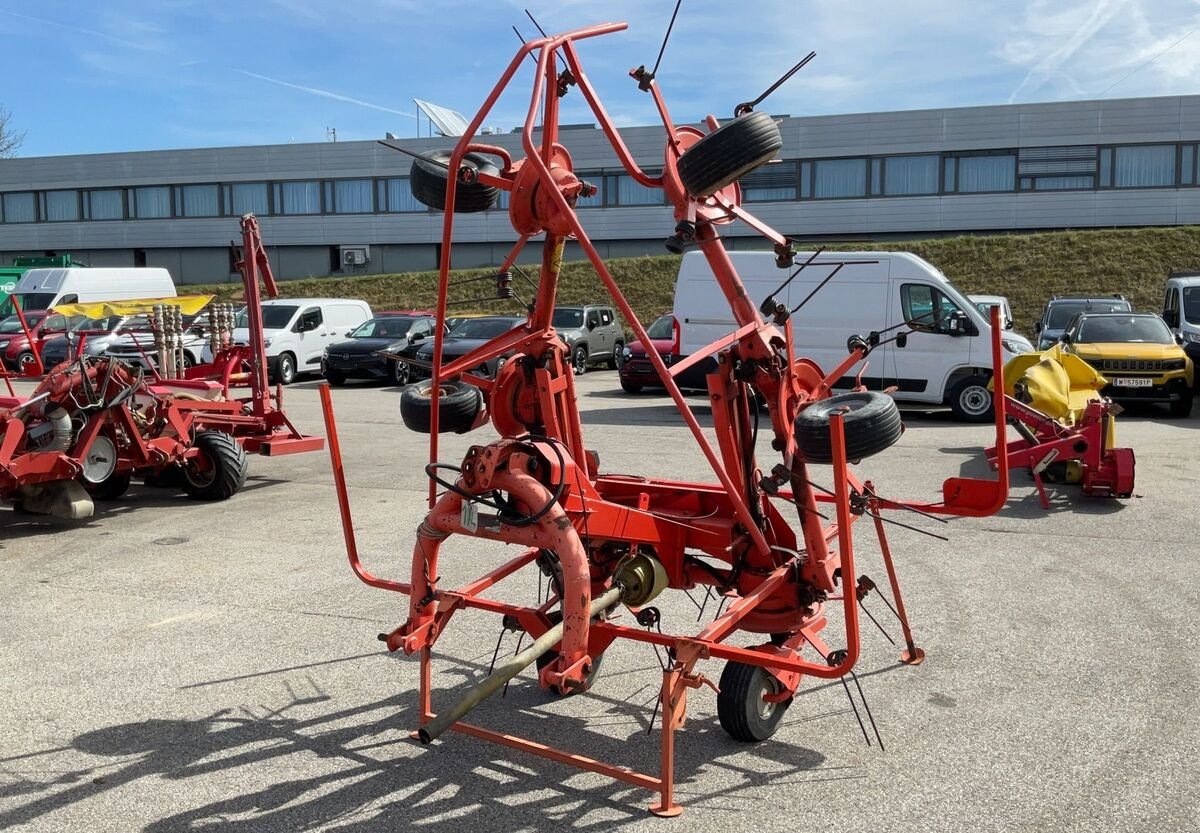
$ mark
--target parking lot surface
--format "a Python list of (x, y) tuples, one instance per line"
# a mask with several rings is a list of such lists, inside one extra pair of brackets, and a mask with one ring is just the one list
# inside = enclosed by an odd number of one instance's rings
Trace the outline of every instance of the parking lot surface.
[[(947, 543), (897, 527), (889, 530), (916, 635), (929, 657), (920, 668), (899, 665), (898, 651), (866, 620), (858, 677), (887, 749), (866, 745), (840, 682), (805, 682), (774, 739), (754, 747), (735, 743), (719, 728), (711, 689), (691, 693), (687, 726), (678, 736), (679, 819), (654, 819), (644, 791), (452, 733), (428, 749), (409, 739), (416, 708), (416, 661), (386, 652), (375, 637), (405, 620), (407, 598), (361, 585), (347, 567), (327, 455), (252, 459), (248, 486), (227, 503), (207, 504), (139, 486), (83, 524), (26, 517), (0, 507), (0, 699), (0, 831), (373, 831), (470, 829), (495, 833), (554, 830), (1025, 831), (1184, 831), (1200, 829), (1200, 598), (1196, 577), (1199, 419), (1173, 420), (1149, 410), (1119, 418), (1119, 439), (1137, 453), (1137, 496), (1127, 501), (1087, 501), (1069, 486), (1052, 489), (1053, 509), (1042, 511), (1028, 477), (1016, 472), (1010, 502), (998, 516), (939, 524), (908, 513), (895, 519), (947, 535)], [(646, 734), (662, 674), (651, 647), (621, 642), (609, 652), (597, 685), (587, 695), (552, 700), (526, 672), (472, 720), (598, 758), (656, 772), (659, 732)], [(402, 428), (396, 388), (350, 385), (334, 392), (360, 550), (375, 573), (406, 579), (415, 528), (424, 514), (426, 439)], [(609, 471), (711, 482), (712, 476), (665, 396), (622, 394), (614, 372), (595, 371), (577, 380), (587, 442)], [(952, 422), (948, 413), (909, 411), (900, 443), (858, 467), (886, 497), (936, 499), (946, 476), (977, 472), (990, 429)], [(494, 616), (459, 613), (438, 645), (435, 705), (485, 674), (500, 631)], [(442, 550), (443, 587), (478, 576), (507, 556), (498, 544), (452, 539)], [(304, 430), (323, 433), (315, 380), (286, 389), (288, 413)], [(665, 631), (696, 632), (697, 608), (680, 593), (661, 597)], [(503, 599), (533, 601), (537, 581), (520, 573), (494, 591)], [(467, 446), (496, 436), (486, 428), (444, 442), (442, 460), (457, 463)], [(871, 535), (859, 524), (860, 572), (884, 577)], [(897, 641), (900, 630), (877, 599), (869, 609)], [(704, 397), (692, 397), (703, 423), (711, 426)], [(720, 662), (701, 667), (717, 680)], [(760, 460), (773, 459), (763, 439)]]

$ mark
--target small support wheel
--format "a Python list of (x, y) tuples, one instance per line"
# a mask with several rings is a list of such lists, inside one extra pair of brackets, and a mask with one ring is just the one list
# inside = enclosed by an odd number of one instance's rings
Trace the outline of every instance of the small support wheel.
[(901, 417), (895, 402), (889, 395), (880, 392), (864, 391), (835, 395), (808, 405), (795, 419), (795, 436), (797, 444), (809, 463), (831, 463), (833, 459), (830, 418), (835, 413), (842, 413), (846, 456), (849, 461), (861, 460), (887, 449), (900, 439), (903, 429)]
[(244, 448), (229, 434), (221, 431), (204, 431), (197, 434), (193, 444), (200, 453), (187, 461), (183, 467), (183, 487), (188, 496), (194, 500), (215, 501), (225, 500), (237, 493), (244, 484), (248, 471), (248, 462)]
[(699, 140), (680, 156), (677, 167), (679, 178), (689, 194), (695, 197), (708, 197), (769, 161), (783, 146), (780, 130), (774, 119), (767, 112), (750, 112), (729, 122)]
[[(450, 173), (446, 165), (450, 160), (452, 151), (448, 150), (436, 150), (424, 153), (424, 158), (414, 158), (410, 170), (410, 188), (415, 199), (435, 211), (444, 211)], [(475, 213), (488, 210), (498, 202), (499, 188), (476, 181), (470, 182), (456, 182), (454, 213)], [(488, 157), (477, 153), (468, 153), (463, 156), (462, 165), (496, 177), (500, 171)]]
[(735, 740), (747, 743), (760, 742), (772, 737), (791, 703), (791, 698), (780, 702), (767, 702), (763, 697), (783, 692), (782, 684), (764, 668), (731, 660), (726, 664), (720, 680), (720, 690), (717, 702), (718, 718), (723, 729)]

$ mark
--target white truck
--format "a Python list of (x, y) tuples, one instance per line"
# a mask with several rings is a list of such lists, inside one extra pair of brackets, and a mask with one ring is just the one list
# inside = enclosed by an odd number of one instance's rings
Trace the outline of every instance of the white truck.
[(82, 267), (30, 269), (20, 278), (13, 295), (17, 297), (23, 310), (47, 310), (57, 305), (89, 302), (176, 297), (177, 291), (168, 269), (153, 267), (104, 268)]
[[(861, 371), (863, 384), (872, 389), (894, 388), (897, 401), (949, 406), (957, 417), (971, 422), (991, 419), (992, 405), (988, 384), (992, 374), (991, 325), (978, 308), (935, 267), (914, 254), (893, 252), (826, 252), (797, 274), (784, 290), (776, 291), (794, 270), (778, 269), (772, 252), (731, 252), (730, 257), (756, 307), (771, 295), (792, 310), (804, 302), (791, 318), (798, 355), (812, 359), (826, 372), (846, 358), (850, 336), (889, 331), (884, 337), (907, 330), (906, 321), (918, 320), (934, 331), (911, 331), (902, 347), (896, 342), (883, 344), (838, 382), (838, 387), (850, 387)], [(727, 304), (702, 253), (692, 251), (683, 257), (675, 289), (674, 314), (682, 329), (680, 351), (685, 357), (736, 329)], [(1009, 332), (1001, 333), (1003, 361), (1034, 348), (1025, 338)], [(802, 252), (794, 259), (797, 267), (813, 255)]]

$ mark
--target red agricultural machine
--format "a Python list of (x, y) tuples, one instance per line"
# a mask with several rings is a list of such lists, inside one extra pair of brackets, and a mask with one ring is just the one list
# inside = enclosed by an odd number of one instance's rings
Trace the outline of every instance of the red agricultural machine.
[[(418, 528), (407, 582), (380, 578), (363, 568), (355, 544), (330, 391), (321, 391), (348, 553), (354, 571), (368, 585), (408, 595), (408, 620), (382, 637), (389, 650), (419, 656), (419, 739), (427, 744), (449, 729), (608, 776), (659, 793), (651, 812), (668, 817), (682, 812), (674, 797), (674, 735), (685, 723), (687, 692), (706, 684), (718, 690), (718, 715), (723, 728), (739, 741), (760, 742), (771, 736), (805, 677), (840, 679), (852, 673), (860, 654), (860, 604), (877, 586), (857, 568), (852, 526), (864, 517), (878, 537), (893, 605), (907, 642), (901, 660), (916, 665), (924, 658), (909, 626), (884, 526), (892, 509), (935, 515), (983, 516), (999, 511), (1008, 494), (1008, 468), (1002, 462), (997, 480), (949, 478), (938, 503), (904, 503), (883, 498), (849, 466), (893, 445), (904, 429), (894, 402), (886, 393), (861, 389), (833, 396), (832, 387), (880, 343), (903, 332), (852, 336), (844, 362), (826, 370), (795, 353), (791, 312), (773, 298), (749, 299), (717, 231), (724, 224), (743, 221), (772, 242), (783, 274), (796, 260), (791, 242), (743, 209), (738, 179), (771, 159), (783, 144), (775, 120), (745, 103), (724, 126), (709, 115), (707, 132), (674, 123), (652, 73), (640, 67), (630, 75), (653, 98), (666, 132), (662, 174), (650, 175), (636, 163), (587, 79), (576, 48), (580, 41), (624, 30), (624, 23), (608, 23), (529, 41), (518, 52), (453, 150), (419, 157), (412, 165), (411, 181), (417, 198), (444, 213), (437, 317), (446, 317), (456, 214), (487, 209), (506, 191), (517, 240), (500, 268), (499, 284), (529, 241), (542, 236), (541, 273), (526, 322), (462, 357), (444, 363), (437, 329), (431, 381), (407, 387), (406, 423), (430, 433), (430, 511)], [(671, 368), (652, 350), (647, 353), (717, 482), (680, 482), (604, 472), (583, 437), (572, 370), (551, 321), (566, 240), (577, 241), (638, 339), (650, 344), (644, 327), (598, 254), (573, 205), (596, 189), (576, 176), (568, 151), (559, 141), (559, 99), (574, 90), (583, 96), (628, 174), (644, 187), (664, 189), (676, 216), (667, 248), (700, 247), (738, 322), (731, 333)], [(654, 644), (669, 656), (661, 678), (661, 771), (650, 775), (461, 720), (471, 709), (535, 663), (541, 687), (562, 696), (592, 686), (600, 660), (620, 639)], [(533, 640), (455, 703), (433, 706), (431, 651), (458, 610), (488, 611)], [(523, 159), (475, 138), (491, 108), (530, 54), (537, 60), (536, 79), (522, 133)], [(446, 587), (439, 579), (439, 552), (452, 535), (523, 545), (524, 551), (462, 587)], [(728, 602), (710, 624), (693, 634), (665, 633), (655, 597), (694, 588), (718, 593)], [(707, 384), (717, 444), (714, 448), (674, 379), (706, 355), (717, 359)], [(489, 421), (501, 438), (473, 446), (459, 464), (439, 461), (439, 432), (470, 430)], [(525, 607), (488, 598), (489, 589), (517, 575), (533, 586), (549, 575), (554, 590), (548, 601)], [(755, 458), (761, 402), (777, 462), (769, 467)], [(473, 375), (470, 370), (513, 352), (494, 380)], [(699, 671), (706, 659), (726, 662), (715, 685)], [(1005, 440), (1005, 402), (997, 396), (996, 442)], [(612, 613), (621, 604), (632, 610), (638, 626), (615, 622)], [(820, 475), (832, 488), (814, 483), (818, 465), (832, 468)]]
[[(231, 337), (232, 317), (213, 307), (211, 317), (229, 325), (214, 331), (214, 362), (186, 369), (172, 359), (161, 328), (170, 315), (160, 315), (157, 360), (144, 356), (146, 368), (108, 357), (87, 358), (81, 340), (75, 357), (50, 370), (29, 397), (18, 397), (10, 382), (7, 397), (0, 397), (0, 500), (33, 513), (47, 513), (75, 519), (92, 515), (94, 499), (113, 499), (124, 493), (135, 476), (151, 484), (181, 487), (192, 499), (224, 500), (240, 490), (248, 473), (247, 452), (271, 456), (323, 449), (323, 438), (301, 435), (284, 414), (278, 389), (273, 402), (267, 383), (258, 282), (261, 275), (271, 296), (277, 292), (254, 216), (241, 219), (243, 246), (239, 267), (245, 286), (250, 345), (235, 345)], [(237, 389), (248, 388), (248, 397)]]

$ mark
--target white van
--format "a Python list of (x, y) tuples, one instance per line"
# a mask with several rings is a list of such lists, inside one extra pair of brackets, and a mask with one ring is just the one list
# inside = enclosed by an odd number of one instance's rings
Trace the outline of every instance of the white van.
[[(305, 298), (277, 298), (262, 302), (265, 348), (272, 383), (289, 384), (301, 373), (320, 372), (323, 353), (328, 345), (344, 338), (373, 315), (366, 301), (351, 299)], [(239, 316), (232, 335), (236, 344), (248, 344), (247, 314), (244, 310)], [(203, 353), (205, 362), (212, 361), (211, 350), (207, 346)]]
[(44, 310), (60, 304), (175, 297), (176, 289), (169, 272), (163, 268), (148, 267), (110, 268), (70, 267), (31, 269), (22, 276), (13, 294), (18, 296), (23, 310)]
[[(936, 322), (936, 332), (909, 332), (904, 348), (893, 342), (880, 346), (841, 380), (837, 387), (851, 387), (860, 370), (864, 385), (875, 390), (895, 386), (896, 400), (949, 406), (961, 420), (984, 421), (991, 418), (991, 396), (987, 389), (992, 367), (990, 322), (935, 266), (908, 252), (829, 252), (821, 254), (781, 291), (775, 291), (812, 253), (798, 253), (793, 270), (778, 269), (772, 252), (730, 252), (731, 260), (756, 308), (771, 294), (791, 309), (809, 300), (791, 316), (797, 355), (813, 359), (826, 373), (848, 356), (848, 338), (895, 328), (883, 338), (908, 330), (906, 320)], [(682, 329), (680, 352), (685, 356), (730, 333), (735, 327), (731, 312), (702, 253), (692, 251), (683, 257), (676, 285), (674, 313)], [(1032, 345), (1020, 335), (1002, 333), (1003, 361), (1032, 350)], [(948, 322), (956, 310), (962, 326), (954, 332)], [(817, 288), (837, 268), (836, 274), (821, 288)]]
[(1200, 273), (1172, 273), (1167, 281), (1162, 317), (1177, 337), (1181, 338), (1185, 353), (1200, 367)]

